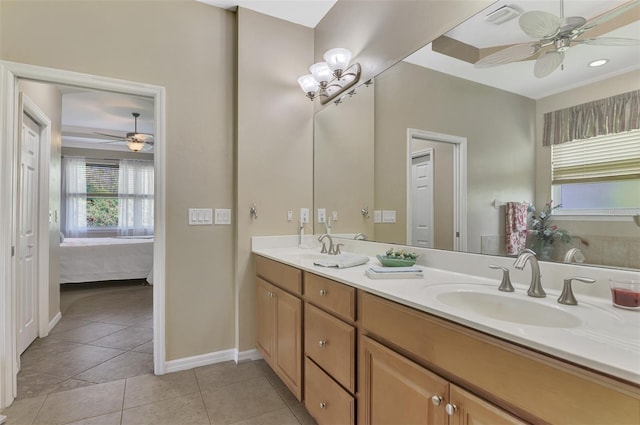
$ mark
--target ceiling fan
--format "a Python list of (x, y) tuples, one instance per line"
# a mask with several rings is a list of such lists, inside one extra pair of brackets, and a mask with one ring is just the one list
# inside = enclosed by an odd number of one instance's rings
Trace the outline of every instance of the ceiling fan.
[(139, 133), (137, 130), (137, 120), (140, 115), (139, 113), (133, 111), (132, 115), (134, 118), (134, 132), (128, 132), (125, 137), (103, 133), (95, 132), (95, 134), (115, 139), (113, 142), (126, 142), (129, 149), (135, 152), (150, 150), (154, 143), (152, 134), (144, 133)]
[(518, 44), (499, 50), (480, 59), (474, 66), (478, 68), (492, 67), (526, 59), (538, 55), (534, 67), (534, 75), (538, 78), (543, 78), (549, 75), (563, 63), (564, 56), (568, 49), (579, 44), (609, 46), (640, 46), (640, 40), (629, 38), (610, 37), (582, 38), (584, 33), (640, 5), (640, 0), (631, 1), (589, 21), (580, 16), (564, 17), (564, 0), (560, 0), (560, 17), (544, 11), (531, 11), (523, 13), (519, 19), (519, 25), (524, 33), (539, 41)]

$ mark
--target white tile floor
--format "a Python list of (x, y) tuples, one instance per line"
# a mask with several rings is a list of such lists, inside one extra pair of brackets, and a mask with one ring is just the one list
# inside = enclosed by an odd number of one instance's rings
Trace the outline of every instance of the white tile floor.
[(12, 405), (0, 413), (7, 416), (6, 425), (63, 424), (106, 425), (261, 424), (296, 425), (316, 424), (302, 404), (297, 401), (264, 361), (238, 363), (228, 362), (160, 376), (153, 375), (152, 336), (152, 288), (135, 283), (112, 283), (78, 286), (60, 292), (63, 318), (47, 338), (36, 340), (21, 357), (22, 369), (18, 376), (18, 397)]

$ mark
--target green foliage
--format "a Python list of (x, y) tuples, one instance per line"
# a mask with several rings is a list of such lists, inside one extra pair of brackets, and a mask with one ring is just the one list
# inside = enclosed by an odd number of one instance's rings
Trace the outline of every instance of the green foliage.
[(103, 198), (95, 197), (91, 198), (87, 197), (87, 227), (92, 228), (96, 228), (117, 227), (118, 223), (118, 198)]

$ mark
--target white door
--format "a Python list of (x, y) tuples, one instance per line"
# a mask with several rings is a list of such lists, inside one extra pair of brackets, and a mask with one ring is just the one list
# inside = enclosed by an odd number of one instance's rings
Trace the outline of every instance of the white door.
[(23, 121), (20, 144), (21, 150), (21, 159), (19, 181), (18, 250), (19, 254), (17, 279), (18, 291), (18, 354), (22, 354), (38, 335), (38, 260), (37, 256), (38, 248), (37, 244), (38, 238), (38, 156), (40, 139), (38, 126), (25, 113)]
[(412, 157), (411, 174), (411, 245), (426, 248), (433, 248), (433, 242), (433, 149), (421, 153)]

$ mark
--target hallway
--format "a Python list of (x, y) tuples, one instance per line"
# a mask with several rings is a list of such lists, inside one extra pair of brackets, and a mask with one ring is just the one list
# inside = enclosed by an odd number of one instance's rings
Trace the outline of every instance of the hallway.
[(159, 376), (153, 375), (152, 316), (152, 286), (142, 286), (141, 281), (116, 282), (76, 285), (63, 285), (61, 292), (62, 319), (47, 338), (36, 340), (21, 357), (22, 369), (18, 376), (18, 396), (13, 405), (1, 412), (8, 417), (5, 425), (65, 424), (76, 425), (158, 425), (215, 424), (312, 425), (316, 423), (263, 360), (238, 364), (227, 362)]

